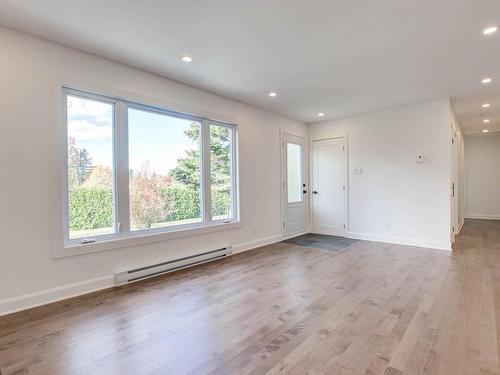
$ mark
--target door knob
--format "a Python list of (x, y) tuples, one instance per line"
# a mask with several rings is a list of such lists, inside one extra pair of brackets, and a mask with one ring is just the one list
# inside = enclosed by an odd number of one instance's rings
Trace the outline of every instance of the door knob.
[(313, 193), (315, 195), (319, 194), (318, 193), (318, 191), (314, 190)]

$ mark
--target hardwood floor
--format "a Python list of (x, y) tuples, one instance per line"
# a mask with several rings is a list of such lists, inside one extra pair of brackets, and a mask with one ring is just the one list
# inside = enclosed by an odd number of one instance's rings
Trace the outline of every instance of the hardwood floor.
[(500, 302), (500, 221), (467, 220), (453, 252), (361, 241), (339, 253), (281, 243), (235, 256), (229, 259), (124, 287), (77, 298), (0, 318), (0, 374), (337, 374), (499, 374)]

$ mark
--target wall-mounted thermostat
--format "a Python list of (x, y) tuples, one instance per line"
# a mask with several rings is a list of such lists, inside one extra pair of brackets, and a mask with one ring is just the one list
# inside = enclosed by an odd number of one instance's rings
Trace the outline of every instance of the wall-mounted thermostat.
[(424, 163), (424, 159), (425, 159), (423, 154), (417, 154), (416, 159), (416, 163)]
[(361, 175), (363, 173), (363, 169), (359, 167), (355, 167), (354, 169), (353, 167), (353, 173), (359, 175)]

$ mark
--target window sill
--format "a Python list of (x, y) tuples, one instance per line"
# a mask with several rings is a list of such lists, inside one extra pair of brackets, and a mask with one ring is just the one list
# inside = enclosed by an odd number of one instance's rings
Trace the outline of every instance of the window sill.
[(185, 237), (205, 234), (220, 231), (240, 228), (242, 224), (238, 221), (234, 221), (227, 223), (221, 223), (205, 224), (198, 227), (182, 228), (160, 233), (153, 233), (134, 235), (122, 238), (118, 238), (85, 244), (66, 245), (53, 254), (53, 258), (56, 259), (92, 253), (122, 248), (136, 246), (144, 244), (166, 241)]

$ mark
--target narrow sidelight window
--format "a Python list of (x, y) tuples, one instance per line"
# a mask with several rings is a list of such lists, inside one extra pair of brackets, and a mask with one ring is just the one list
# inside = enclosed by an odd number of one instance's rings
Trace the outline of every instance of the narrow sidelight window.
[(114, 107), (113, 103), (71, 95), (66, 95), (67, 163), (67, 199), (68, 235), (69, 239), (84, 238), (101, 235), (107, 235), (116, 233), (114, 202), (114, 172), (113, 141)]
[(234, 142), (233, 135), (233, 127), (224, 125), (210, 124), (210, 169), (211, 191), (211, 214), (213, 220), (226, 220), (234, 217), (233, 202), (233, 146)]

